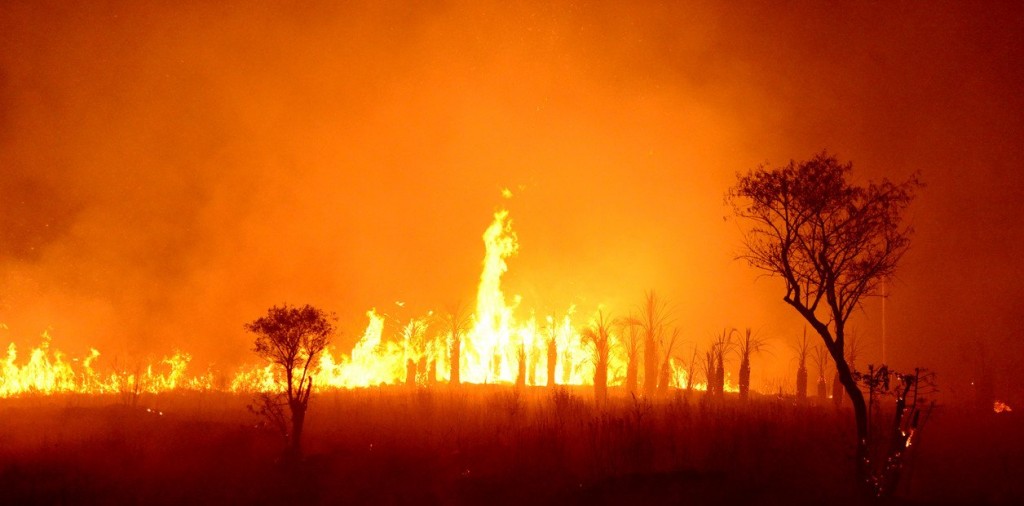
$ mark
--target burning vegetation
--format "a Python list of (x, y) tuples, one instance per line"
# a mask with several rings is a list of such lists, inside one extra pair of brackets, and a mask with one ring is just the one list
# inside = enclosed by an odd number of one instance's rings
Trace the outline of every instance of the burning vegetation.
[[(692, 382), (696, 371), (673, 354), (680, 340), (679, 327), (672, 327), (670, 306), (653, 291), (646, 293), (642, 304), (627, 317), (615, 319), (600, 308), (590, 320), (579, 324), (575, 307), (568, 307), (561, 315), (540, 315), (523, 307), (522, 296), (505, 297), (501, 279), (508, 269), (507, 260), (518, 251), (517, 237), (507, 210), (499, 210), (483, 235), (485, 254), (473, 313), (460, 308), (440, 314), (434, 312), (403, 322), (399, 336), (384, 335), (386, 316), (372, 309), (367, 312), (368, 325), (349, 354), (325, 347), (315, 353), (316, 364), (301, 364), (300, 375), (319, 389), (352, 388), (399, 384), (427, 387), (440, 383), (505, 384), (519, 386), (594, 386), (597, 398), (605, 398), (608, 387), (625, 387), (630, 394), (637, 394), (642, 383), (644, 396), (665, 395), (670, 388), (739, 392), (739, 387), (727, 380), (726, 359), (734, 350), (733, 331), (718, 337), (708, 350), (713, 356), (713, 368), (704, 382)], [(52, 348), (47, 334), (42, 344), (29, 352), (29, 360), (19, 365), (17, 349), (11, 343), (0, 380), (0, 395), (6, 397), (32, 393), (153, 393), (175, 390), (225, 390), (233, 392), (289, 392), (292, 381), (277, 357), (267, 357), (271, 362), (231, 372), (211, 370), (197, 376), (186, 371), (192, 357), (181, 351), (156, 363), (129, 368), (112, 365), (108, 373), (96, 364), (101, 352), (95, 350), (85, 359), (70, 359)], [(744, 377), (749, 388), (749, 354), (759, 350), (763, 342), (748, 335), (743, 355)]]
[[(876, 3), (568, 2), (148, 2), (0, 2), (0, 347), (0, 504), (837, 504), (907, 500), (915, 504), (1024, 504), (1024, 449), (1018, 376), (1024, 247), (1019, 160), (1024, 112), (1024, 3)], [(931, 370), (942, 371), (942, 398)]]
[[(234, 371), (188, 372), (191, 355), (180, 351), (155, 363), (99, 365), (100, 352), (94, 349), (86, 359), (70, 359), (51, 347), (50, 335), (21, 362), (12, 343), (0, 377), (0, 397), (14, 399), (56, 394), (113, 395), (133, 411), (144, 394), (155, 399), (191, 392), (252, 399), (247, 408), (261, 419), (255, 427), (283, 438), (286, 465), (304, 467), (303, 437), (314, 392), (339, 404), (339, 396), (388, 391), (416, 404), (417, 416), (433, 416), (437, 395), (457, 404), (462, 396), (472, 396), (497, 418), (496, 426), (516, 429), (529, 444), (578, 432), (595, 445), (583, 451), (587, 459), (623, 459), (614, 466), (648, 472), (660, 466), (657, 436), (671, 442), (680, 423), (694, 426), (690, 395), (700, 391), (700, 417), (738, 417), (737, 434), (755, 419), (784, 423), (768, 413), (780, 402), (803, 417), (833, 426), (836, 433), (849, 433), (841, 400), (853, 396), (856, 439), (855, 483), (863, 497), (892, 497), (906, 479), (924, 425), (934, 409), (934, 376), (919, 369), (908, 375), (870, 364), (865, 374), (854, 367), (859, 345), (851, 332), (844, 342), (844, 324), (860, 298), (867, 295), (880, 277), (891, 275), (907, 237), (899, 225), (900, 211), (913, 198), (907, 187), (848, 187), (844, 177), (851, 168), (824, 154), (806, 163), (741, 176), (738, 198), (756, 199), (753, 206), (735, 208), (741, 217), (764, 220), (747, 239), (753, 265), (785, 277), (788, 301), (823, 339), (815, 345), (805, 330), (793, 347), (797, 364), (794, 397), (764, 390), (752, 401), (752, 360), (769, 349), (769, 340), (750, 329), (722, 328), (703, 348), (693, 345), (688, 361), (678, 354), (683, 336), (668, 302), (652, 290), (617, 319), (608, 308), (598, 307), (590, 318), (580, 318), (574, 305), (557, 314), (538, 314), (518, 295), (506, 296), (502, 280), (520, 246), (508, 210), (498, 210), (483, 235), (485, 253), (474, 304), (392, 323), (400, 332), (386, 335), (387, 314), (369, 309), (365, 330), (348, 354), (331, 347), (337, 316), (311, 306), (275, 306), (243, 327), (256, 336), (254, 351), (264, 362)], [(575, 469), (573, 476), (614, 474), (611, 467), (588, 471)], [(153, 404), (140, 412), (164, 418), (168, 410)], [(459, 462), (461, 477), (471, 477), (475, 465)], [(815, 396), (808, 398), (809, 365), (815, 377)], [(1009, 405), (996, 401), (995, 413), (1011, 413)], [(796, 217), (793, 223), (774, 223), (778, 216)], [(388, 399), (381, 408), (400, 418)], [(738, 367), (739, 385), (733, 383), (731, 368)], [(716, 450), (710, 450), (705, 464), (716, 461)], [(796, 206), (776, 213), (771, 206)], [(735, 405), (725, 394), (738, 393)], [(668, 451), (670, 459), (687, 459)], [(822, 413), (828, 403), (837, 409)], [(836, 187), (823, 195), (821, 187)]]

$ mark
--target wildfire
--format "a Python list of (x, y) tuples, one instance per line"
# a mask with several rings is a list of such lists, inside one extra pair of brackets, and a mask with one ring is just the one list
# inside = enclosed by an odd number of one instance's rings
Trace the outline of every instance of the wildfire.
[[(596, 362), (593, 348), (582, 336), (582, 329), (574, 323), (575, 307), (569, 306), (563, 314), (537, 316), (533, 310), (522, 316), (520, 295), (506, 296), (502, 289), (502, 277), (508, 270), (507, 260), (518, 252), (519, 245), (507, 210), (499, 210), (483, 235), (485, 252), (474, 311), (454, 353), (452, 328), (438, 324), (433, 312), (403, 323), (397, 339), (384, 336), (385, 316), (372, 309), (366, 313), (369, 323), (348, 356), (330, 348), (321, 356), (315, 382), (322, 388), (354, 388), (390, 384), (428, 385), (451, 380), (451, 360), (458, 359), (461, 383), (502, 384), (544, 385), (552, 378), (559, 385), (592, 385)], [(100, 353), (94, 348), (86, 359), (68, 361), (60, 351), (50, 351), (50, 336), (44, 333), (42, 344), (30, 352), (28, 362), (18, 367), (16, 346), (10, 344), (0, 379), (0, 398), (34, 392), (46, 394), (65, 392), (95, 393), (158, 392), (179, 389), (213, 389), (213, 373), (189, 378), (185, 372), (191, 357), (179, 351), (155, 364), (129, 369), (116, 367), (104, 376), (93, 368)], [(222, 387), (234, 392), (274, 390), (280, 388), (282, 379), (271, 364), (240, 370)], [(624, 385), (628, 360), (617, 335), (613, 332), (608, 357), (608, 386)], [(668, 363), (672, 387), (684, 388), (691, 373), (674, 357)], [(726, 391), (739, 391), (730, 379), (726, 381)], [(694, 383), (691, 388), (706, 390), (706, 383)]]
[(157, 364), (149, 364), (128, 369), (115, 367), (113, 371), (105, 375), (100, 374), (92, 366), (101, 353), (92, 348), (89, 356), (81, 360), (75, 359), (68, 361), (60, 351), (50, 351), (51, 337), (44, 331), (41, 344), (30, 351), (28, 362), (21, 366), (16, 363), (18, 355), (16, 346), (12, 343), (8, 346), (0, 377), (0, 398), (29, 393), (48, 394), (72, 392), (94, 394), (141, 392), (151, 393), (179, 389), (203, 390), (212, 388), (212, 374), (198, 377), (186, 377), (185, 371), (192, 356), (181, 352), (164, 358)]

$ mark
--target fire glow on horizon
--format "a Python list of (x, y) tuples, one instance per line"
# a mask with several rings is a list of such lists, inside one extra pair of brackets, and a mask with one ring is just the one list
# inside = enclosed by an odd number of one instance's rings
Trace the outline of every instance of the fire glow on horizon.
[[(523, 300), (518, 294), (507, 299), (502, 289), (502, 276), (509, 270), (506, 260), (517, 253), (519, 245), (507, 210), (500, 209), (483, 235), (485, 252), (471, 327), (463, 338), (460, 359), (460, 382), (479, 384), (506, 384), (545, 385), (548, 377), (549, 352), (557, 350), (555, 382), (561, 385), (592, 385), (595, 370), (593, 345), (584, 340), (581, 327), (573, 321), (575, 308), (570, 305), (562, 316), (538, 315), (531, 310), (526, 318), (517, 317)], [(51, 394), (64, 393), (114, 394), (132, 386), (151, 394), (165, 391), (222, 389), (237, 392), (277, 390), (283, 388), (283, 377), (273, 364), (245, 368), (235, 373), (230, 381), (216, 381), (214, 371), (190, 376), (185, 373), (192, 356), (180, 351), (155, 363), (128, 369), (112, 363), (113, 372), (101, 374), (93, 367), (101, 353), (93, 348), (89, 357), (69, 360), (59, 351), (50, 349), (50, 336), (44, 333), (42, 344), (29, 352), (28, 361), (19, 367), (16, 346), (10, 343), (0, 374), (0, 398), (33, 393)], [(315, 383), (322, 388), (354, 388), (405, 383), (423, 386), (450, 381), (452, 333), (438, 325), (432, 312), (404, 323), (400, 336), (384, 336), (385, 316), (372, 309), (367, 312), (368, 323), (362, 336), (348, 355), (327, 349), (321, 357)], [(627, 358), (617, 331), (612, 337), (608, 369), (608, 385), (621, 386), (626, 382)], [(672, 387), (681, 388), (691, 374), (674, 356), (668, 361)], [(725, 389), (734, 393), (738, 388), (727, 379)], [(706, 390), (707, 384), (694, 382), (693, 389)]]

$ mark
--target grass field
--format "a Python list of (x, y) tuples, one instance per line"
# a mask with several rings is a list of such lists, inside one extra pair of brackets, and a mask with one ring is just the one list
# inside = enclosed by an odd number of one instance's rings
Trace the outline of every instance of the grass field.
[[(589, 390), (528, 389), (517, 395), (510, 387), (463, 387), (459, 389), (413, 390), (398, 387), (322, 392), (311, 402), (302, 462), (288, 466), (280, 460), (282, 440), (245, 409), (249, 398), (229, 394), (189, 392), (143, 397), (136, 408), (119, 405), (114, 397), (77, 396), (29, 397), (0, 400), (0, 504), (213, 504), (821, 504), (856, 504), (852, 489), (852, 415), (829, 406), (802, 405), (775, 398), (704, 400), (697, 393), (652, 403), (636, 402), (618, 392), (606, 408), (594, 408)], [(906, 504), (1018, 504), (1024, 501), (1024, 432), (1017, 414), (973, 413), (942, 407), (934, 413), (915, 444), (897, 501)]]

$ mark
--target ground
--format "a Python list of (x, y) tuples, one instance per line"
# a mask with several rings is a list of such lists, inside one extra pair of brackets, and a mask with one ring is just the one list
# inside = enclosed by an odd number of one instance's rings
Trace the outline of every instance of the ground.
[[(852, 491), (852, 418), (846, 409), (763, 396), (744, 403), (733, 397), (711, 401), (694, 392), (647, 404), (615, 391), (610, 405), (596, 409), (587, 390), (527, 389), (517, 394), (510, 386), (471, 387), (410, 390), (398, 387), (322, 392), (311, 403), (302, 461), (292, 462), (281, 459), (283, 440), (246, 410), (247, 396), (206, 391), (143, 396), (136, 407), (121, 405), (117, 398), (89, 396), (34, 396), (0, 400), (0, 504), (207, 504), (728, 504), (857, 504)], [(1024, 436), (1017, 413), (998, 414), (941, 406), (934, 411), (914, 445), (898, 495), (897, 504), (1019, 504), (1024, 498)]]

